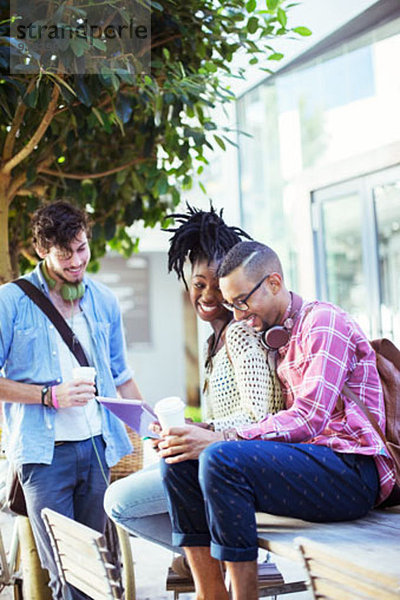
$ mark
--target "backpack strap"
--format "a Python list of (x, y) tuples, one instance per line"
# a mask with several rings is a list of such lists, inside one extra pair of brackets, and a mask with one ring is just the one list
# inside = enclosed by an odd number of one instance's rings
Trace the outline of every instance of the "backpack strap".
[(374, 350), (377, 355), (381, 355), (387, 360), (391, 362), (398, 371), (400, 371), (400, 352), (399, 350), (392, 341), (386, 338), (378, 338), (380, 339), (371, 340), (370, 343)]
[(342, 393), (354, 402), (362, 411), (374, 429), (381, 439), (389, 453), (391, 456), (391, 453), (387, 445), (387, 440), (384, 434), (377, 421), (368, 408), (360, 399), (349, 387), (347, 384), (344, 384), (342, 391)]
[(71, 352), (75, 357), (81, 366), (89, 366), (89, 363), (82, 347), (78, 339), (66, 321), (47, 296), (28, 280), (23, 278), (20, 278), (12, 282), (20, 288), (43, 312), (53, 324)]

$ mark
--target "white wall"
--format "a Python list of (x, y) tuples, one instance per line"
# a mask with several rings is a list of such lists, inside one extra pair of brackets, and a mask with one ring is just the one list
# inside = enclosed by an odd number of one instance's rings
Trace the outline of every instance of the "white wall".
[[(288, 27), (305, 26), (312, 30), (312, 35), (307, 37), (295, 36), (284, 37), (271, 40), (271, 45), (275, 50), (284, 53), (284, 58), (276, 64), (269, 60), (267, 67), (276, 71), (290, 61), (307, 50), (351, 20), (377, 2), (377, 0), (304, 0), (288, 10)], [(251, 87), (258, 83), (266, 77), (265, 73), (259, 69), (258, 65), (248, 66), (244, 57), (240, 57), (240, 64), (246, 66), (246, 80), (234, 80), (231, 87), (237, 95), (243, 94)]]
[(151, 326), (151, 344), (136, 349), (134, 345), (129, 348), (129, 360), (135, 371), (135, 378), (146, 400), (152, 404), (160, 398), (171, 395), (178, 395), (185, 399), (184, 344), (182, 294), (182, 286), (173, 274), (168, 275), (166, 254), (158, 252), (154, 253), (145, 253), (150, 263), (150, 304)]
[[(182, 286), (173, 274), (167, 275), (167, 255), (163, 252), (140, 252), (137, 256), (146, 258), (148, 262), (148, 271), (149, 275), (148, 290), (150, 329), (149, 341), (141, 344), (131, 343), (128, 347), (128, 364), (134, 371), (134, 376), (144, 397), (152, 405), (160, 398), (171, 395), (178, 395), (185, 399), (185, 379)], [(102, 262), (100, 272), (93, 277), (102, 281), (111, 288), (120, 300), (123, 317), (125, 310), (134, 311), (135, 292), (133, 283), (134, 275), (130, 276), (129, 271), (121, 267), (117, 273), (114, 261), (108, 261), (106, 256)], [(125, 327), (133, 327), (128, 318), (125, 318)], [(129, 331), (129, 339), (134, 339), (134, 332)], [(126, 265), (125, 261), (119, 256), (120, 261)]]

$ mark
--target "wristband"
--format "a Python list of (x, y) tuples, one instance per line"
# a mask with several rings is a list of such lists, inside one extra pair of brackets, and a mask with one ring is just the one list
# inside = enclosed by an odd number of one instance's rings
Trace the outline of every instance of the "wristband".
[(52, 386), (51, 389), (51, 400), (53, 408), (58, 409), (60, 408), (58, 400), (56, 396), (55, 386)]
[(42, 387), (41, 392), (41, 402), (42, 406), (48, 406), (48, 404), (46, 404), (45, 400), (50, 388), (48, 387), (50, 386), (46, 385)]

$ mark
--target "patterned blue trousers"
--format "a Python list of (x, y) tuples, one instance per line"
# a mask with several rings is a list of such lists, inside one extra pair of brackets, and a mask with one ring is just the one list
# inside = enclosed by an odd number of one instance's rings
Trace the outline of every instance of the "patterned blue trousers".
[(340, 454), (324, 446), (253, 440), (249, 441), (218, 442), (209, 446), (200, 455), (199, 460), (187, 461), (169, 465), (161, 460), (161, 471), (173, 528), (173, 545), (178, 546), (210, 546), (213, 558), (235, 562), (256, 560), (258, 551), (255, 512), (265, 512), (277, 515), (294, 517), (314, 522), (330, 522), (355, 519), (364, 516), (374, 506), (379, 490), (379, 481), (374, 459), (369, 456), (350, 454)]

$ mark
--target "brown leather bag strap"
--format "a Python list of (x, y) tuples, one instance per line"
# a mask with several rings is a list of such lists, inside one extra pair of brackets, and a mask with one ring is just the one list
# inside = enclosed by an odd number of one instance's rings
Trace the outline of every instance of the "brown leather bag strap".
[(391, 453), (387, 445), (387, 440), (384, 434), (377, 421), (365, 404), (361, 401), (359, 397), (351, 390), (347, 384), (345, 384), (342, 389), (342, 393), (354, 402), (360, 408), (371, 424), (376, 432), (380, 437), (390, 455)]

